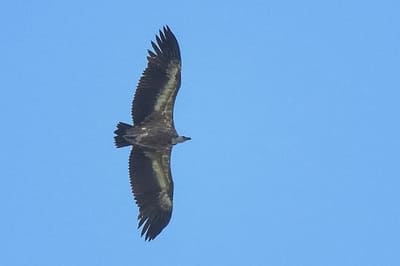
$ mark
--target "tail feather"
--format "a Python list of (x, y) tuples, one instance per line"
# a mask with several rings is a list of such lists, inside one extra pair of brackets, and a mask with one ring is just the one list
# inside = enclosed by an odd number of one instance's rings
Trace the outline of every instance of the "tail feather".
[(116, 136), (114, 136), (114, 142), (116, 147), (119, 148), (131, 145), (129, 142), (128, 143), (124, 137), (124, 134), (125, 136), (127, 130), (133, 126), (122, 122), (120, 122), (117, 124), (117, 128), (114, 132), (115, 135), (116, 133)]

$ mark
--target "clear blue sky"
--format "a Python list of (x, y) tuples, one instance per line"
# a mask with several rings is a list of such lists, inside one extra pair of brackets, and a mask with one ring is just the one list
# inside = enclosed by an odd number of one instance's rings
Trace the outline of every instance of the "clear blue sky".
[[(0, 265), (58, 265), (147, 265), (208, 265), (367, 266), (400, 266), (400, 1), (224, 1), (157, 1), (3, 1), (0, 5), (0, 85), (0, 115), (2, 126), (0, 133), (0, 185), (1, 219)], [(138, 79), (146, 64), (146, 51), (158, 30), (165, 24), (169, 25), (179, 39), (183, 61), (182, 87), (176, 103), (175, 120), (179, 133), (192, 137), (192, 141), (176, 146), (173, 151), (172, 170), (175, 183), (174, 212), (170, 224), (154, 242), (145, 242), (137, 229), (137, 211), (129, 186), (127, 164), (129, 149), (114, 149), (113, 131), (117, 121), (130, 122), (130, 104)]]

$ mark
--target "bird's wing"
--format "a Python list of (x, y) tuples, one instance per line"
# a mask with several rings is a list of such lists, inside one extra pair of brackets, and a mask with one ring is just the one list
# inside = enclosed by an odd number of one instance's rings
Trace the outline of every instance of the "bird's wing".
[(173, 206), (173, 182), (170, 167), (171, 147), (162, 151), (152, 152), (133, 147), (129, 159), (129, 167), (130, 181), (135, 199), (139, 209), (139, 213), (138, 217), (139, 223), (138, 228), (142, 227), (141, 236), (145, 235), (145, 240), (152, 240), (166, 227), (170, 220)]
[(145, 120), (146, 117), (155, 112), (162, 116), (172, 125), (173, 123), (173, 111), (175, 99), (181, 83), (181, 61), (179, 45), (176, 38), (168, 26), (165, 26), (156, 38), (156, 42), (151, 42), (154, 51), (148, 50), (148, 64), (141, 77), (137, 87), (132, 106), (132, 115), (134, 123), (138, 124)]

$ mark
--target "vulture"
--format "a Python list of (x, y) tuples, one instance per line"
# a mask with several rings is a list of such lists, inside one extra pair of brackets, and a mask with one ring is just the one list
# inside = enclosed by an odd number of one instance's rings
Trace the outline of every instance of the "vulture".
[(114, 141), (117, 148), (132, 146), (129, 158), (129, 172), (130, 182), (135, 201), (139, 209), (138, 220), (138, 228), (142, 228), (140, 236), (144, 236), (146, 241), (154, 240), (168, 224), (171, 218), (173, 206), (173, 183), (170, 166), (172, 147), (176, 144), (189, 140), (191, 138), (178, 135), (174, 125), (173, 114), (175, 99), (181, 84), (181, 60), (180, 49), (176, 38), (168, 26), (164, 26), (156, 37), (156, 41), (151, 43), (153, 50), (148, 50), (147, 65), (138, 83), (132, 105), (131, 113), (134, 125), (119, 122), (115, 131)]

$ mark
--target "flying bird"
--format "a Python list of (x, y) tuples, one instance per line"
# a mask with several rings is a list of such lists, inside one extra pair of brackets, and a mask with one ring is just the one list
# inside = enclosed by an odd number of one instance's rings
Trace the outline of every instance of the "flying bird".
[(154, 51), (148, 50), (147, 66), (142, 75), (137, 86), (132, 105), (131, 113), (133, 120), (133, 125), (121, 122), (117, 123), (117, 128), (114, 132), (114, 140), (117, 148), (128, 146), (132, 146), (129, 159), (129, 170), (130, 182), (135, 200), (139, 208), (138, 223), (138, 228), (142, 227), (141, 236), (145, 235), (145, 240), (153, 240), (168, 224), (171, 218), (173, 206), (173, 182), (170, 169), (171, 153), (173, 145), (189, 140), (191, 138), (178, 135), (174, 125), (173, 114), (175, 99), (181, 84), (181, 60), (180, 49), (176, 38), (168, 26), (160, 30), (155, 42), (150, 42)]

